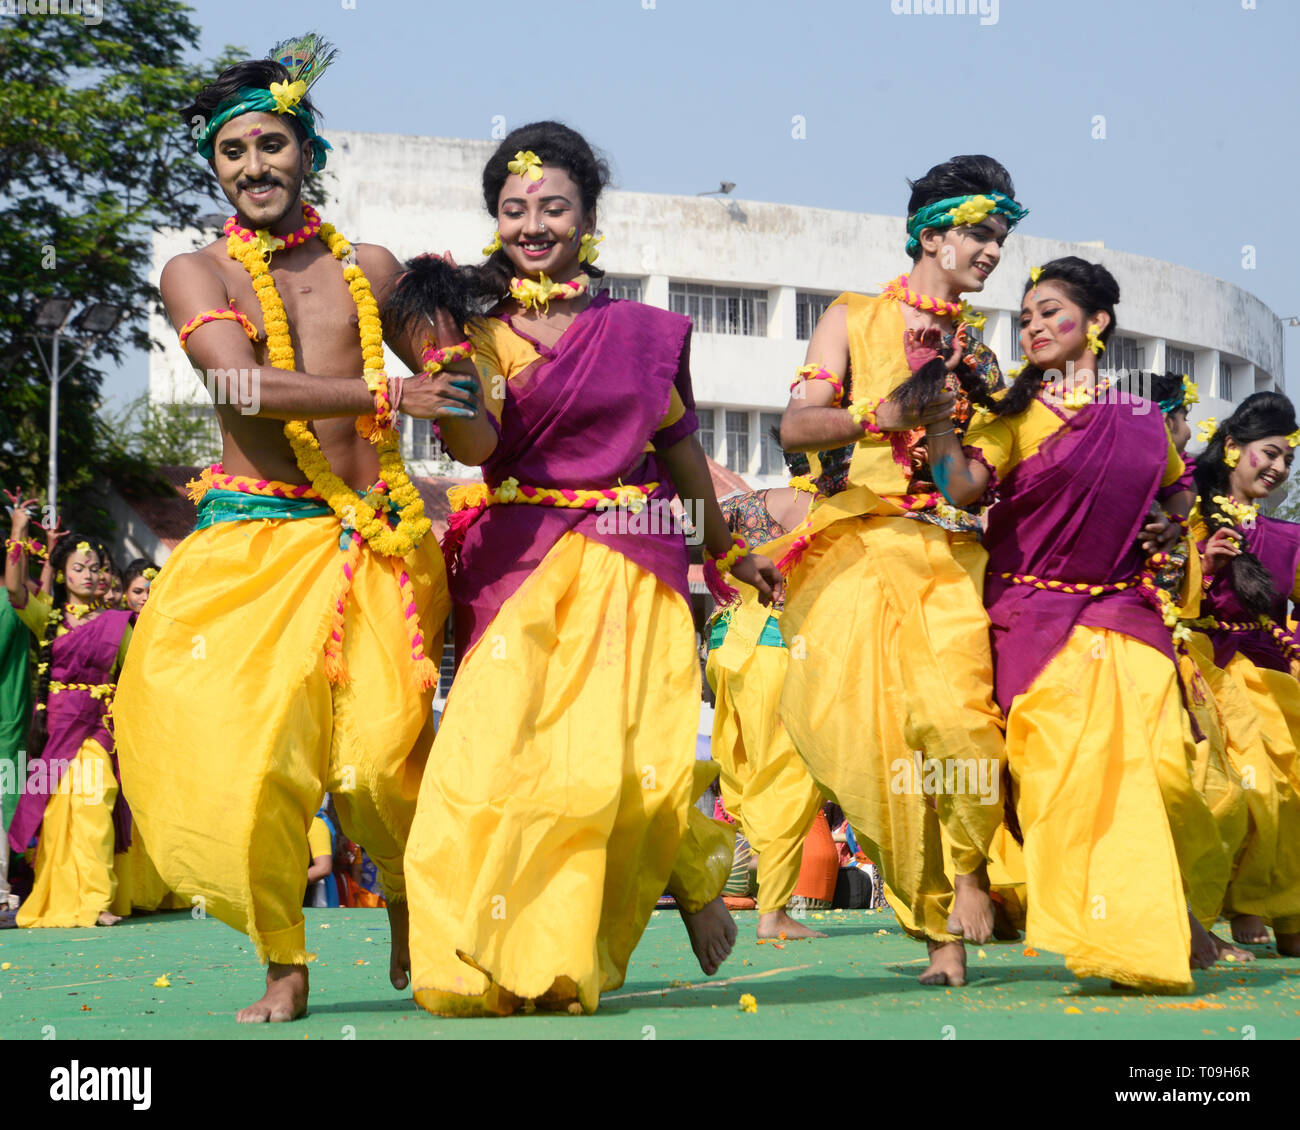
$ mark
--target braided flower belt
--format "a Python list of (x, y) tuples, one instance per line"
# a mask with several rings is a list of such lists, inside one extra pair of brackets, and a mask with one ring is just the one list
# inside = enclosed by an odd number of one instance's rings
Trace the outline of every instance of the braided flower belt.
[(1085, 582), (1069, 582), (1029, 575), (1000, 572), (999, 577), (1013, 584), (1066, 594), (1096, 597), (1135, 589), (1161, 616), (1165, 626), (1171, 629), (1175, 645), (1181, 648), (1190, 636), (1189, 628), (1179, 620), (1178, 608), (1170, 594), (1156, 584), (1156, 576), (1159, 570), (1172, 562), (1172, 555), (1166, 552), (1150, 555), (1140, 573), (1124, 581), (1109, 583)]
[[(198, 530), (223, 521), (291, 519), (332, 515), (332, 509), (310, 484), (295, 484), (228, 474), (217, 464), (203, 470), (199, 478), (187, 484), (190, 499), (200, 506)], [(346, 684), (348, 676), (343, 656), (344, 621), (347, 602), (365, 538), (354, 528), (343, 524), (338, 547), (344, 555), (342, 578), (334, 598), (331, 629), (324, 646), (326, 675), (332, 685)], [(420, 689), (430, 689), (438, 679), (439, 667), (426, 653), (419, 621), (419, 608), (403, 558), (386, 557), (396, 577), (403, 609), (414, 676)], [(393, 510), (382, 479), (359, 497), (381, 512)]]
[(1300, 661), (1300, 647), (1289, 633), (1268, 616), (1261, 616), (1257, 621), (1235, 622), (1222, 621), (1212, 616), (1207, 616), (1192, 620), (1183, 620), (1182, 627), (1203, 631), (1214, 631), (1243, 634), (1263, 631), (1268, 633), (1290, 663)]
[(447, 572), (455, 573), (461, 546), (471, 525), (490, 506), (506, 504), (525, 504), (568, 509), (606, 510), (623, 507), (633, 513), (641, 513), (649, 497), (660, 486), (657, 482), (635, 485), (620, 484), (611, 488), (586, 489), (538, 487), (521, 484), (514, 477), (507, 477), (496, 489), (483, 482), (449, 488), (447, 494), (451, 511), (448, 518), (448, 530), (442, 545)]

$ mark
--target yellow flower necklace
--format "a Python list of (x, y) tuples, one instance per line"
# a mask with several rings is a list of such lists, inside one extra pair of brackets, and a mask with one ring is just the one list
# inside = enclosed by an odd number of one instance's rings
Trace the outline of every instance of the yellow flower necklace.
[(908, 275), (903, 274), (885, 284), (880, 297), (901, 301), (919, 310), (956, 318), (958, 324), (968, 324), (980, 331), (984, 329), (987, 319), (986, 315), (976, 314), (965, 300), (952, 301), (936, 299), (928, 295), (921, 294), (911, 289), (908, 284)]
[(1220, 495), (1213, 497), (1213, 501), (1219, 506), (1223, 513), (1229, 517), (1234, 525), (1249, 529), (1255, 524), (1259, 511), (1258, 504), (1240, 502), (1229, 496)]
[(1108, 378), (1090, 388), (1083, 386), (1078, 386), (1068, 391), (1057, 391), (1054, 387), (1051, 391), (1053, 395), (1058, 397), (1064, 408), (1071, 410), (1078, 410), (1098, 399), (1108, 390), (1110, 383)]
[(535, 309), (541, 312), (547, 312), (551, 300), (565, 300), (577, 298), (588, 290), (590, 279), (586, 274), (580, 274), (568, 282), (554, 283), (544, 273), (540, 273), (538, 280), (512, 278), (510, 282), (510, 294), (524, 309)]
[[(420, 494), (406, 473), (397, 434), (391, 427), (392, 413), (387, 411), (387, 379), (383, 369), (383, 334), (377, 304), (349, 242), (329, 224), (321, 223), (317, 235), (325, 242), (334, 258), (344, 263), (344, 275), (357, 308), (366, 383), (376, 397), (378, 415), (357, 419), (357, 431), (377, 444), (380, 472), (390, 500), (398, 507), (398, 525), (391, 529), (375, 509), (333, 472), (306, 420), (290, 420), (283, 426), (301, 471), (347, 529), (357, 531), (378, 554), (405, 558), (431, 529)], [(291, 371), (296, 365), (287, 316), (267, 263), (273, 250), (261, 236), (228, 221), (227, 253), (247, 269), (262, 308), (271, 366)]]

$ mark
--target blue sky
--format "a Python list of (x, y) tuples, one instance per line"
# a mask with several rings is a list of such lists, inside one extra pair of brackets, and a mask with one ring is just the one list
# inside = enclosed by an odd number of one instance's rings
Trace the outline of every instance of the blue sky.
[[(209, 58), (230, 42), (261, 56), (279, 38), (313, 28), (336, 42), (341, 58), (313, 93), (330, 128), (487, 139), (498, 114), (509, 127), (542, 117), (560, 117), (582, 131), (612, 158), (617, 188), (691, 194), (734, 180), (737, 198), (892, 214), (905, 211), (906, 178), (957, 152), (988, 152), (1006, 164), (1031, 215), (1019, 231), (1065, 240), (1103, 240), (1107, 246), (1189, 266), (1245, 287), (1282, 315), (1300, 315), (1300, 233), (1294, 200), (1300, 173), (1295, 116), (1300, 103), (1300, 1), (1277, 0), (982, 0), (997, 22), (972, 14), (896, 14), (936, 0), (501, 0), (492, 3), (365, 0), (196, 0), (195, 20), (204, 30), (196, 52)], [(141, 356), (105, 383), (115, 400), (146, 390), (147, 370)], [(1300, 389), (1300, 329), (1285, 330), (1290, 387)], [(1256, 269), (1243, 269), (1244, 245), (1256, 247)], [(1105, 140), (1093, 137), (1095, 115), (1105, 115)], [(795, 115), (803, 116), (806, 138), (793, 138)]]

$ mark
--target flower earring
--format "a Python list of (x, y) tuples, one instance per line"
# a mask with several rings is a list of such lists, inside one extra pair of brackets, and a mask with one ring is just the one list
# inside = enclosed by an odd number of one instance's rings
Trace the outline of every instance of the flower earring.
[(578, 261), (594, 264), (599, 254), (596, 245), (604, 240), (604, 235), (593, 236), (590, 232), (582, 235), (578, 255)]
[(1100, 336), (1101, 328), (1096, 322), (1089, 324), (1087, 328), (1087, 345), (1090, 350), (1095, 356), (1105, 351), (1105, 345), (1101, 340)]
[(1231, 469), (1237, 466), (1240, 459), (1241, 449), (1235, 446), (1231, 447), (1225, 446), (1225, 451), (1223, 459), (1225, 465)]
[(65, 578), (64, 574), (61, 570), (55, 573), (55, 579), (56, 583), (64, 583)]
[(485, 256), (490, 256), (503, 247), (499, 230), (499, 228), (494, 234), (492, 242), (481, 250)]

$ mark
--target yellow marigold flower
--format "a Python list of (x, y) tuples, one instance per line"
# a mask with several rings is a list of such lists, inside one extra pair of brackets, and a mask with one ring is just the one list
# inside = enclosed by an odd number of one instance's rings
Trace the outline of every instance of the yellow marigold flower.
[(517, 151), (515, 159), (509, 162), (507, 167), (510, 172), (522, 177), (526, 175), (530, 179), (534, 181), (540, 180), (543, 176), (541, 159), (531, 150), (529, 151)]
[(304, 97), (307, 91), (307, 83), (301, 79), (291, 83), (285, 82), (275, 82), (270, 84), (269, 90), (275, 101), (274, 111), (279, 114), (285, 114)]
[(745, 993), (739, 999), (739, 1007), (741, 1011), (748, 1013), (756, 1013), (758, 1009), (756, 998), (751, 994)]
[(975, 195), (948, 212), (954, 226), (958, 226), (981, 223), (996, 207), (996, 202), (987, 196)]

